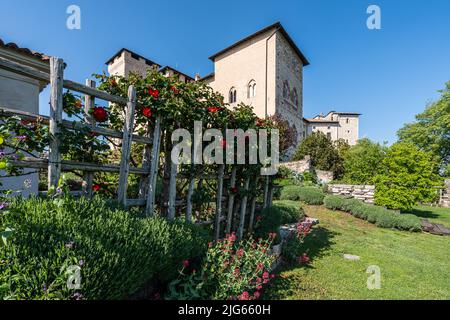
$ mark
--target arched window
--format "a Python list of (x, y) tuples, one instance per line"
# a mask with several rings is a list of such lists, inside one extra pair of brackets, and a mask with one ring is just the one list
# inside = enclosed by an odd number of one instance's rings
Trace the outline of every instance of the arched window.
[(251, 80), (248, 85), (247, 90), (247, 96), (248, 98), (252, 98), (256, 96), (256, 82), (253, 80)]
[(237, 99), (237, 92), (235, 88), (234, 87), (230, 89), (229, 96), (229, 102), (230, 104), (235, 103), (236, 103)]
[(283, 86), (283, 97), (286, 99), (288, 99), (290, 94), (290, 87), (288, 81), (284, 81)]

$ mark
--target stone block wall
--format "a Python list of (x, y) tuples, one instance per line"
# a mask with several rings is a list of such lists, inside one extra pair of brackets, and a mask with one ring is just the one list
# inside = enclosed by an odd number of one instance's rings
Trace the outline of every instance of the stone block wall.
[(375, 186), (371, 185), (328, 185), (328, 189), (331, 194), (336, 195), (347, 197), (350, 197), (361, 200), (367, 203), (373, 204), (374, 202)]
[(450, 208), (450, 180), (446, 180), (445, 183), (445, 187), (442, 191), (439, 204), (441, 207)]
[(317, 180), (323, 183), (328, 183), (332, 181), (334, 177), (334, 176), (333, 172), (330, 171), (316, 170)]
[(280, 166), (285, 167), (293, 171), (298, 173), (311, 172), (312, 169), (310, 157), (306, 156), (304, 160), (290, 162), (286, 162), (280, 163)]

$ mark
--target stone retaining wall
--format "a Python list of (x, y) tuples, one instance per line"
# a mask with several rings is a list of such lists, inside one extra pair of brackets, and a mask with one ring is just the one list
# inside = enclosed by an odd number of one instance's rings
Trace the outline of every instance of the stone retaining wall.
[(328, 185), (328, 189), (331, 194), (336, 195), (347, 197), (352, 197), (363, 201), (366, 203), (374, 204), (374, 200), (375, 186), (371, 185)]
[(446, 180), (445, 183), (445, 187), (442, 191), (439, 204), (441, 207), (450, 208), (450, 180)]
[(298, 173), (311, 172), (312, 168), (311, 165), (311, 161), (309, 156), (305, 156), (305, 159), (303, 160), (291, 162), (287, 162), (281, 163), (279, 165), (287, 168), (293, 171)]

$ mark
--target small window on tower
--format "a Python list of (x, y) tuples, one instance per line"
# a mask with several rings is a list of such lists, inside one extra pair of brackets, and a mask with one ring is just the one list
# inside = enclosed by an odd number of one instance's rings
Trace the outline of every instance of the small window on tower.
[(349, 124), (349, 118), (347, 118), (346, 121), (347, 124)]
[(229, 96), (229, 102), (230, 104), (235, 103), (236, 103), (237, 99), (237, 92), (235, 88), (234, 87), (230, 89)]
[(251, 80), (248, 85), (247, 92), (247, 94), (248, 98), (252, 98), (256, 96), (256, 82), (253, 80)]

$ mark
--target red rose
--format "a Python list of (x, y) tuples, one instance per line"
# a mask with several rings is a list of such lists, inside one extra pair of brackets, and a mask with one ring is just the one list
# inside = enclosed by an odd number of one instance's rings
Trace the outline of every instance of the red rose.
[(224, 139), (221, 141), (221, 145), (224, 150), (227, 146), (227, 141), (228, 140)]
[(75, 105), (76, 108), (81, 109), (82, 108), (82, 104), (81, 100), (76, 100)]
[(172, 86), (171, 89), (172, 90), (174, 94), (178, 94), (179, 92), (179, 90), (174, 86)]
[(159, 91), (155, 89), (151, 88), (150, 87), (148, 92), (149, 94), (150, 95), (156, 99), (159, 97)]
[(184, 268), (188, 268), (189, 266), (189, 260), (184, 260), (183, 262), (183, 266)]
[(94, 107), (93, 111), (93, 115), (94, 119), (98, 122), (105, 122), (108, 118), (108, 114), (104, 107)]
[(208, 107), (208, 112), (213, 113), (215, 113), (219, 111), (220, 109), (219, 107), (211, 106), (212, 107)]
[(264, 125), (264, 121), (261, 119), (257, 119), (256, 124), (257, 127), (262, 127)]
[(298, 258), (298, 262), (301, 264), (307, 264), (310, 260), (310, 259), (306, 253), (303, 254), (303, 255)]
[(94, 185), (92, 188), (93, 191), (96, 192), (100, 191), (101, 188), (100, 185)]
[(150, 118), (152, 115), (152, 109), (149, 107), (145, 107), (142, 109), (142, 113), (145, 117)]

